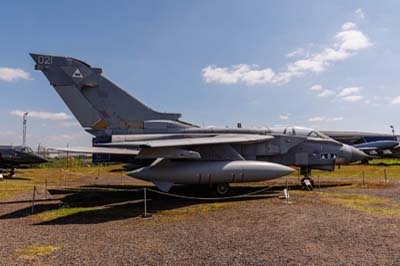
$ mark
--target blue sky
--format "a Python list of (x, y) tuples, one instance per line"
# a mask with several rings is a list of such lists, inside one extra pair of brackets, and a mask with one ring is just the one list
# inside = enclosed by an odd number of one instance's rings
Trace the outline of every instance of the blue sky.
[(63, 55), (79, 58), (94, 66), (102, 67), (106, 76), (157, 110), (183, 113), (183, 120), (201, 125), (233, 126), (239, 121), (245, 126), (269, 126), (298, 125), (322, 129), (364, 130), (390, 133), (389, 124), (399, 128), (400, 90), (399, 66), (400, 56), (400, 19), (397, 12), (400, 8), (400, 1), (155, 1), (72, 1), (11, 1), (3, 4), (0, 13), (1, 32), (0, 69), (0, 116), (1, 122), (0, 143), (21, 143), (21, 111), (31, 111), (28, 121), (28, 144), (35, 147), (40, 143), (47, 146), (89, 145), (91, 136), (82, 130), (65, 105), (41, 73), (33, 70), (33, 64), (28, 52)]

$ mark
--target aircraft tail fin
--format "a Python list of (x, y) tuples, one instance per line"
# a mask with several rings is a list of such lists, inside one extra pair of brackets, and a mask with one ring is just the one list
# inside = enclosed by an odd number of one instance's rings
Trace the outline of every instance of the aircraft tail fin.
[(117, 129), (143, 128), (144, 121), (149, 120), (173, 120), (177, 121), (181, 115), (177, 113), (164, 113), (158, 112), (150, 108), (109, 80), (102, 75), (102, 69), (93, 67), (86, 63), (80, 60), (68, 57), (37, 54), (30, 54), (36, 64), (34, 69), (42, 71), (51, 84), (83, 127), (88, 130)]

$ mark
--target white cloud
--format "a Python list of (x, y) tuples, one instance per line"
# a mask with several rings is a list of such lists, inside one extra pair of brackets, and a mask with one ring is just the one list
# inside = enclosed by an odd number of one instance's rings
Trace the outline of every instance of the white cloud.
[[(342, 89), (337, 95), (337, 97), (344, 101), (349, 102), (358, 102), (364, 99), (364, 96), (359, 95), (355, 95), (355, 94), (360, 92), (362, 88), (360, 87), (349, 87)], [(369, 104), (371, 102), (367, 99), (363, 101), (365, 104)]]
[(360, 31), (354, 28), (350, 28), (350, 29), (339, 32), (335, 37), (339, 40), (337, 44), (339, 48), (338, 52), (339, 51), (350, 53), (350, 52), (355, 51), (369, 47), (371, 44), (366, 36)]
[(322, 91), (323, 89), (323, 87), (319, 84), (315, 84), (317, 85), (313, 85), (310, 89), (310, 90), (315, 91)]
[(364, 97), (360, 95), (349, 95), (351, 96), (347, 96), (340, 98), (343, 100), (349, 102), (356, 102), (360, 101), (364, 99)]
[(287, 57), (291, 58), (293, 57), (302, 56), (306, 53), (304, 49), (302, 48), (298, 48), (293, 51), (287, 54)]
[(362, 19), (366, 18), (365, 17), (365, 12), (360, 8), (356, 10), (355, 11), (354, 13)]
[(318, 97), (326, 98), (327, 97), (333, 96), (335, 94), (332, 90), (326, 89), (323, 90), (323, 91), (318, 94)]
[(344, 119), (343, 117), (330, 117), (320, 116), (316, 116), (318, 117), (313, 117), (308, 119), (308, 122), (333, 122), (340, 121)]
[(329, 97), (334, 95), (336, 93), (333, 91), (328, 89), (324, 89), (321, 84), (315, 84), (317, 85), (313, 85), (310, 89), (312, 91), (314, 91), (318, 93), (317, 96), (320, 97), (324, 98)]
[(289, 119), (289, 115), (281, 115), (280, 114), (279, 119), (284, 120), (288, 120)]
[(0, 80), (10, 82), (15, 81), (21, 79), (29, 80), (31, 77), (29, 73), (24, 71), (24, 70), (17, 68), (0, 67)]
[(392, 104), (400, 104), (400, 96), (396, 96), (398, 97), (394, 97), (391, 101)]
[[(52, 112), (32, 111), (27, 111), (29, 112), (28, 117), (30, 118), (34, 118), (52, 120), (66, 120), (71, 118), (70, 116), (65, 113), (61, 112), (57, 112), (53, 113)], [(18, 116), (22, 117), (26, 111), (18, 110), (14, 110), (9, 113), (12, 115)]]
[(344, 97), (352, 94), (357, 93), (361, 90), (361, 87), (347, 87), (349, 88), (345, 88), (340, 91), (337, 95), (337, 97)]
[(351, 22), (347, 22), (342, 25), (342, 30), (346, 30), (344, 31), (354, 29), (357, 27), (355, 23)]
[(229, 68), (222, 68), (214, 66), (209, 66), (201, 70), (204, 80), (208, 83), (213, 83), (211, 82), (226, 84), (234, 84), (240, 82), (242, 82), (248, 85), (252, 85), (268, 83), (274, 83), (278, 82), (274, 80), (275, 73), (269, 68), (261, 69), (256, 65), (250, 65), (242, 64), (238, 65), (235, 65)]
[[(367, 37), (362, 32), (358, 30), (356, 24), (347, 21), (342, 27), (341, 31), (335, 35), (335, 41), (331, 46), (326, 48), (321, 51), (288, 64), (285, 71), (275, 72), (270, 67), (261, 68), (257, 65), (240, 64), (227, 67), (220, 67), (213, 65), (207, 66), (201, 70), (203, 78), (206, 83), (237, 84), (241, 82), (247, 85), (268, 84), (284, 84), (289, 82), (292, 78), (302, 76), (308, 73), (319, 73), (326, 70), (333, 62), (344, 60), (355, 54), (359, 50), (369, 47), (371, 44)], [(289, 57), (297, 55), (300, 51), (295, 51), (288, 54)]]

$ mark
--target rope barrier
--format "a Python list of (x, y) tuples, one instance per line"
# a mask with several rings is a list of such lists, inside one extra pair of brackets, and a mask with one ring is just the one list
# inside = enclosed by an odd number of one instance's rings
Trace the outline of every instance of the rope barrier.
[(196, 200), (207, 201), (220, 201), (232, 199), (236, 199), (243, 198), (257, 194), (268, 190), (274, 187), (281, 186), (279, 185), (274, 185), (252, 192), (235, 196), (225, 197), (212, 197), (208, 198), (202, 197), (194, 197), (179, 195), (160, 191), (147, 188), (145, 188), (149, 191), (162, 195), (172, 197), (184, 199)]

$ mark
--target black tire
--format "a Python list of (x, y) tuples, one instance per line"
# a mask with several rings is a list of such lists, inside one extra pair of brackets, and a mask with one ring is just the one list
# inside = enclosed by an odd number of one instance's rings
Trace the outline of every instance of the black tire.
[(216, 192), (218, 196), (225, 196), (229, 194), (230, 188), (228, 183), (220, 183), (222, 184), (217, 184), (216, 187)]

